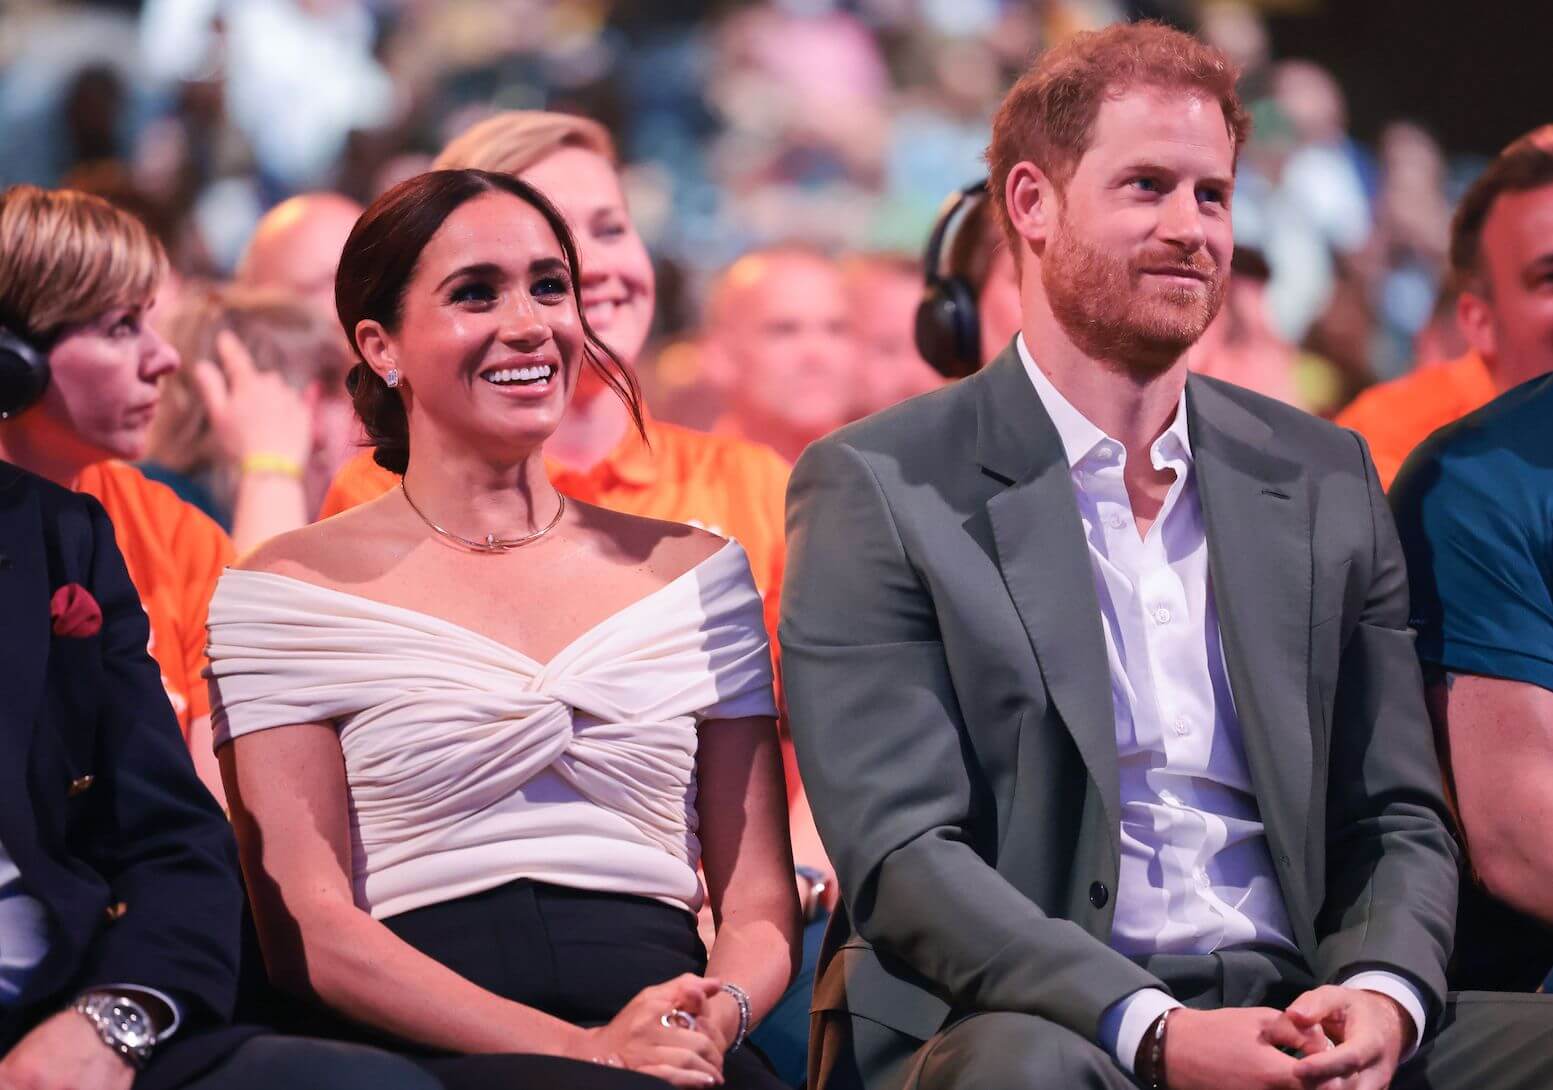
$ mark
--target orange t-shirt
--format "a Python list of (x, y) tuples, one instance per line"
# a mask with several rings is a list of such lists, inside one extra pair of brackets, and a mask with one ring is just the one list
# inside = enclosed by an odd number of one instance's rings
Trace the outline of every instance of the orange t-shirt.
[(150, 623), (149, 651), (160, 667), (161, 678), (186, 740), (193, 722), (210, 714), (207, 684), (201, 673), (206, 666), (207, 610), (219, 576), (235, 557), (231, 540), (216, 523), (164, 485), (150, 480), (129, 464), (107, 460), (88, 467), (74, 482), (75, 489), (99, 499), (114, 527), (116, 540)]
[(1388, 489), (1407, 457), (1427, 436), (1493, 400), (1499, 393), (1482, 358), (1473, 351), (1449, 362), (1423, 366), (1408, 374), (1364, 391), (1334, 419), (1340, 425), (1357, 431), (1368, 441), (1382, 485)]
[[(551, 462), (546, 469), (558, 490), (573, 499), (624, 513), (693, 525), (739, 541), (749, 556), (755, 582), (763, 597), (767, 626), (774, 641), (778, 615), (778, 599), (785, 559), (784, 516), (789, 465), (769, 448), (743, 439), (694, 431), (647, 417), (645, 423), (650, 450), (632, 430), (598, 465), (580, 473)], [(332, 516), (380, 496), (397, 485), (400, 478), (374, 463), (370, 452), (363, 452), (345, 464), (336, 476), (322, 504), (319, 518)]]

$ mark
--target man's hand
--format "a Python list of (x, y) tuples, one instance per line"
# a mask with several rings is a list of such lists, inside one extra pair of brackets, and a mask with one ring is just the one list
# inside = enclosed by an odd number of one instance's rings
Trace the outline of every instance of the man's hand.
[(1415, 1030), (1411, 1018), (1399, 1004), (1381, 993), (1337, 986), (1324, 986), (1305, 993), (1285, 1010), (1285, 1027), (1279, 1032), (1322, 1030), (1337, 1046), (1328, 1051), (1303, 1056), (1294, 1067), (1302, 1086), (1314, 1090), (1383, 1090), (1390, 1085), (1404, 1051), (1410, 1047)]
[(0, 1061), (0, 1090), (130, 1090), (136, 1073), (129, 1063), (103, 1042), (94, 1026), (83, 1014), (66, 1010), (42, 1022), (18, 1042)]
[(1318, 1025), (1300, 1028), (1277, 1010), (1269, 1008), (1228, 1008), (1206, 1012), (1181, 1007), (1170, 1014), (1165, 1041), (1165, 1070), (1169, 1090), (1221, 1090), (1229, 1086), (1241, 1090), (1312, 1090), (1297, 1075), (1297, 1064), (1306, 1062), (1280, 1049), (1288, 1049), (1302, 1056), (1314, 1056), (1333, 1047)]

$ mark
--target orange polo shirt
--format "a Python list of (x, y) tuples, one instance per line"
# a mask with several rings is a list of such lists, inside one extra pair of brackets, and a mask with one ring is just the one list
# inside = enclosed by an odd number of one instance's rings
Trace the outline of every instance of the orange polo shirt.
[(1334, 419), (1340, 425), (1357, 431), (1368, 441), (1382, 485), (1388, 489), (1409, 454), (1430, 434), (1493, 400), (1499, 393), (1482, 358), (1474, 351), (1449, 362), (1423, 366), (1408, 374), (1364, 391)]
[[(775, 639), (779, 593), (785, 560), (784, 511), (789, 466), (770, 448), (734, 437), (702, 433), (647, 417), (645, 421), (650, 450), (632, 430), (600, 463), (580, 473), (550, 461), (546, 468), (557, 489), (572, 499), (624, 513), (689, 524), (738, 540), (747, 552), (764, 603), (768, 629)], [(399, 477), (375, 464), (369, 450), (350, 460), (337, 474), (323, 502), (319, 517), (325, 518), (374, 499), (398, 485)]]
[(74, 488), (101, 501), (114, 527), (116, 539), (150, 622), (149, 652), (160, 667), (162, 681), (186, 740), (193, 722), (210, 713), (207, 685), (201, 674), (206, 665), (206, 625), (208, 606), (221, 571), (234, 560), (232, 541), (216, 523), (164, 485), (150, 480), (133, 467), (119, 461), (105, 461), (88, 467), (74, 482)]

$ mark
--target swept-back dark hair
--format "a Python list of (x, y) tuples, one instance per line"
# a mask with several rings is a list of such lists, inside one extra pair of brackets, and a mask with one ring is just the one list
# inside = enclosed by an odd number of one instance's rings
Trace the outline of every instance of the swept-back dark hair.
[(640, 387), (634, 373), (594, 334), (584, 312), (580, 292), (579, 261), (574, 237), (560, 212), (538, 190), (514, 176), (471, 169), (434, 170), (403, 181), (382, 194), (359, 218), (344, 246), (335, 283), (337, 313), (357, 359), (347, 377), (347, 386), (378, 465), (402, 475), (409, 461), (408, 421), (402, 398), (366, 364), (356, 338), (357, 323), (370, 318), (392, 332), (400, 325), (404, 295), (424, 249), (454, 210), (485, 193), (506, 193), (536, 208), (547, 221), (563, 250), (583, 331), (585, 362), (627, 407), (639, 434), (645, 435)]

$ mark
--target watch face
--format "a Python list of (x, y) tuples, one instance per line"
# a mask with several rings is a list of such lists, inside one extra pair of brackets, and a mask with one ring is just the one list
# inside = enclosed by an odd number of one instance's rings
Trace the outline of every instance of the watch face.
[(154, 1031), (140, 1010), (115, 1002), (105, 1012), (115, 1031), (115, 1036), (129, 1048), (136, 1049), (152, 1045), (155, 1040)]

